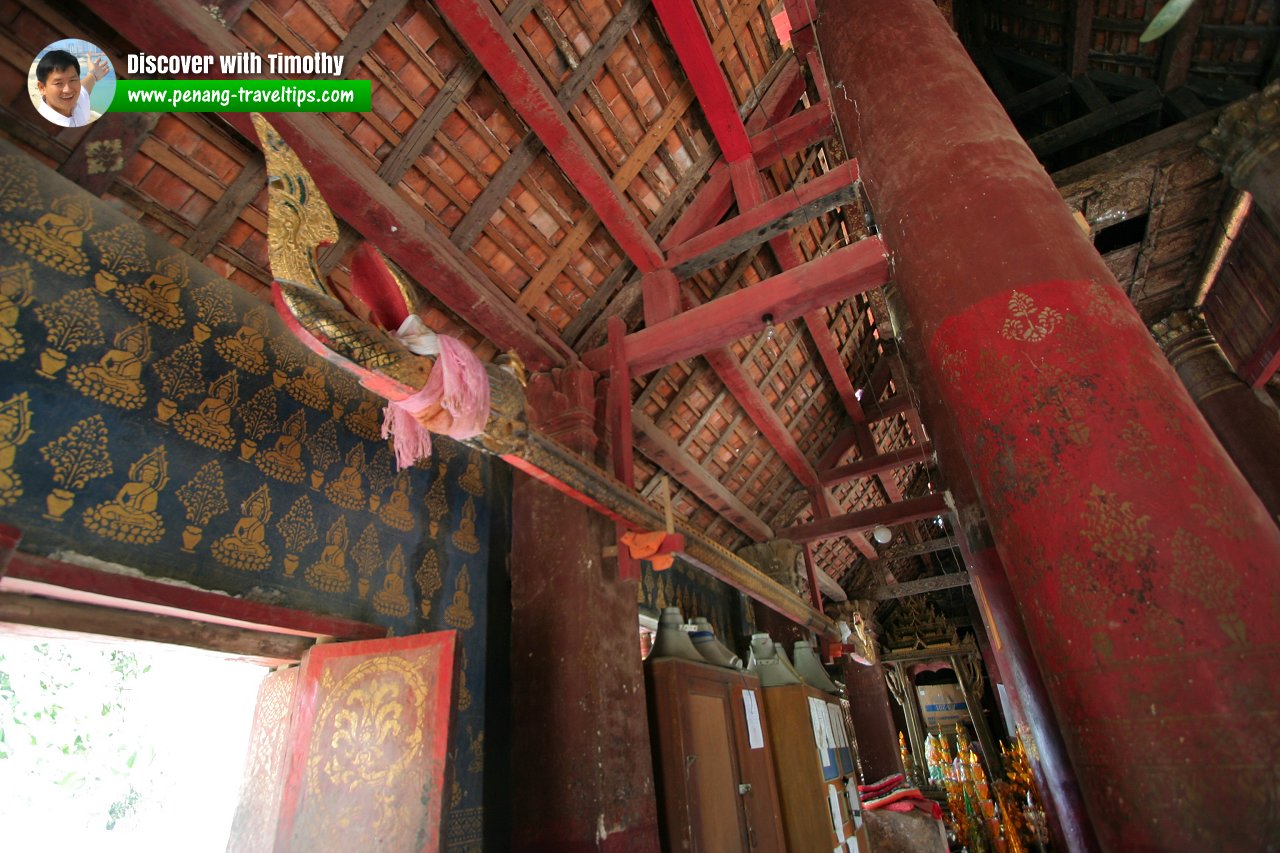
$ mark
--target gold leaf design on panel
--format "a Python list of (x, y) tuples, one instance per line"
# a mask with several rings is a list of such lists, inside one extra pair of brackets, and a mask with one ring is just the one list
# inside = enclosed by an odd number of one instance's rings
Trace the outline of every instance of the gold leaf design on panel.
[(442, 586), (439, 557), (433, 548), (427, 551), (415, 572), (415, 580), (418, 585), (421, 617), (425, 620), (429, 618), (432, 604), (431, 600), (434, 595)]
[(94, 285), (97, 290), (105, 294), (115, 290), (123, 277), (147, 269), (148, 259), (142, 233), (134, 223), (130, 222), (92, 235), (91, 240), (99, 249), (100, 265), (95, 273)]
[(61, 521), (74, 500), (75, 493), (84, 488), (91, 479), (110, 475), (114, 470), (108, 447), (108, 429), (101, 415), (96, 414), (73, 425), (67, 433), (39, 449), (41, 456), (54, 470), (52, 478), (56, 486), (47, 498), (47, 511), (44, 517), (52, 521)]
[(0, 403), (0, 507), (6, 507), (16, 502), (23, 494), (22, 478), (13, 468), (18, 448), (28, 440), (32, 434), (30, 426), (32, 414), (29, 405), (29, 396), (27, 392), (21, 392)]
[(299, 409), (284, 421), (281, 434), (277, 438), (272, 448), (258, 455), (256, 463), (261, 470), (269, 476), (290, 483), (301, 483), (306, 473), (302, 460), (302, 452), (306, 436), (306, 422), (304, 410)]
[(389, 443), (383, 442), (374, 453), (365, 470), (365, 474), (370, 494), (370, 509), (376, 511), (380, 505), (382, 493), (391, 485), (394, 475), (394, 463)]
[(114, 499), (94, 506), (84, 512), (83, 521), (86, 528), (100, 536), (121, 542), (146, 545), (159, 541), (164, 532), (164, 520), (156, 511), (160, 493), (168, 483), (167, 458), (164, 446), (160, 446), (133, 462), (128, 471), (128, 481), (121, 488)]
[(325, 494), (336, 504), (348, 510), (359, 510), (365, 507), (366, 501), (364, 492), (362, 472), (365, 465), (363, 445), (356, 444), (348, 451), (344, 466), (334, 481), (325, 488)]
[(410, 500), (409, 496), (411, 485), (407, 470), (396, 475), (392, 491), (388, 499), (379, 512), (379, 516), (385, 523), (394, 528), (403, 531), (409, 531), (414, 527), (415, 518), (410, 507)]
[(1091, 488), (1090, 497), (1086, 499), (1084, 511), (1081, 518), (1081, 532), (1092, 544), (1092, 552), (1116, 561), (1136, 561), (1145, 555), (1151, 546), (1152, 536), (1147, 528), (1151, 517), (1136, 515), (1131, 502), (1120, 500), (1116, 494), (1105, 491), (1095, 484)]
[(230, 450), (235, 444), (235, 433), (231, 425), (232, 414), (239, 401), (239, 381), (237, 372), (233, 370), (208, 385), (207, 395), (194, 411), (183, 413), (174, 420), (174, 427), (182, 437), (199, 445), (223, 452)]
[(1245, 526), (1236, 524), (1233, 517), (1225, 507), (1231, 502), (1225, 489), (1210, 480), (1206, 471), (1201, 466), (1197, 472), (1191, 484), (1191, 490), (1196, 500), (1190, 505), (1203, 519), (1206, 526), (1220, 534), (1237, 541), (1242, 541), (1247, 535)]
[(89, 261), (82, 247), (85, 233), (92, 225), (92, 214), (87, 200), (73, 196), (65, 196), (52, 201), (49, 212), (45, 213), (33, 222), (11, 220), (0, 224), (0, 236), (21, 252), (43, 265), (73, 277), (84, 277), (89, 271)]
[(346, 827), (358, 821), (368, 825), (370, 838), (395, 840), (394, 849), (399, 849), (407, 820), (413, 819), (396, 808), (397, 797), (404, 775), (414, 779), (425, 744), (427, 684), (413, 662), (386, 654), (362, 661), (343, 677), (322, 702), (312, 728), (328, 748), (314, 750), (307, 762), (306, 787), (311, 796), (319, 795), (323, 783), (348, 792), (363, 791), (363, 796), (346, 801), (338, 800), (322, 819), (335, 826)]
[(318, 561), (305, 570), (304, 576), (308, 583), (315, 588), (325, 592), (338, 593), (345, 592), (350, 586), (351, 579), (345, 563), (348, 540), (348, 531), (345, 515), (330, 527), (326, 535), (326, 544)]
[(151, 342), (147, 324), (143, 322), (122, 330), (113, 338), (113, 346), (96, 364), (72, 366), (68, 371), (67, 382), (82, 393), (104, 403), (128, 410), (138, 409), (145, 403), (147, 394), (140, 381), (145, 364), (151, 357)]
[[(232, 323), (236, 319), (235, 308), (229, 288), (221, 280), (211, 280), (201, 283), (193, 283), (188, 289), (196, 309), (197, 322), (193, 326), (192, 333), (195, 338), (202, 342), (210, 337), (214, 327)], [(263, 370), (258, 372), (265, 372), (265, 364)]]
[(12, 266), (0, 267), (0, 361), (12, 361), (24, 354), (26, 348), (24, 338), (17, 329), (17, 323), (21, 309), (29, 304), (32, 297), (33, 281), (30, 264), (23, 262)]
[(241, 504), (242, 515), (231, 533), (220, 538), (213, 546), (212, 553), (218, 561), (232, 568), (244, 571), (259, 572), (268, 569), (271, 564), (271, 551), (265, 540), (267, 524), (272, 514), (270, 492), (264, 483), (251, 493)]
[(1031, 297), (1015, 290), (1011, 294), (1007, 309), (1013, 316), (1005, 319), (1000, 332), (1001, 336), (1009, 340), (1024, 342), (1038, 342), (1047, 338), (1062, 319), (1062, 315), (1054, 309), (1048, 308), (1037, 309)]
[(410, 605), (405, 588), (406, 566), (402, 546), (397, 544), (387, 560), (387, 574), (382, 587), (373, 597), (374, 610), (388, 616), (403, 618), (409, 614)]
[(473, 555), (479, 552), (481, 544), (475, 534), (475, 506), (472, 498), (468, 497), (459, 520), (458, 529), (452, 533), (451, 539), (456, 548), (464, 552)]
[(265, 386), (258, 391), (243, 405), (236, 409), (245, 430), (245, 437), (241, 442), (241, 459), (250, 460), (257, 451), (258, 444), (269, 434), (277, 429), (278, 419), (278, 411), (275, 390), (270, 386)]
[(444, 620), (447, 625), (462, 630), (470, 629), (474, 624), (474, 616), (471, 609), (469, 596), (470, 588), (470, 580), (468, 568), (464, 563), (455, 581), (455, 588), (451, 603), (445, 610)]

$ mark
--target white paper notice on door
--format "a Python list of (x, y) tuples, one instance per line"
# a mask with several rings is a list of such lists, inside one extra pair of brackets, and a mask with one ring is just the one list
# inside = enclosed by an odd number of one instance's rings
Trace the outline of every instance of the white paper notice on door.
[(764, 744), (759, 711), (755, 692), (751, 690), (744, 690), (742, 694), (749, 737), (749, 741), (751, 749), (762, 749)]
[(830, 730), (829, 719), (826, 712), (826, 702), (810, 697), (808, 698), (812, 728), (817, 748), (822, 751), (824, 764), (826, 763), (825, 750), (835, 748)]
[(842, 814), (839, 802), (839, 796), (838, 792), (834, 786), (828, 786), (829, 802), (834, 831), (838, 842), (843, 844), (846, 837), (844, 833)]

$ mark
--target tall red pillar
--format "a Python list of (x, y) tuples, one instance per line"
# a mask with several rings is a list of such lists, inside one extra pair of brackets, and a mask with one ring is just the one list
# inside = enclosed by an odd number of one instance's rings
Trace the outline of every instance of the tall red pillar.
[[(614, 543), (614, 525), (585, 506), (524, 474), (517, 473), (513, 493), (512, 557), (512, 749), (513, 849), (524, 851), (649, 851), (658, 849), (657, 813), (638, 632), (638, 610), (635, 582), (617, 581), (613, 560), (605, 562), (602, 549)], [(533, 377), (528, 388), (532, 421), (544, 432), (589, 457), (594, 448), (594, 375), (579, 367)]]
[(1273, 677), (1280, 622), (1280, 531), (1227, 457), (1097, 254), (931, 0), (819, 0), (818, 41), (836, 97), (832, 101), (851, 152), (856, 152), (878, 224), (891, 250), (895, 276), (954, 424), (983, 503), (1093, 822), (1104, 849), (1192, 849), (1226, 840), (1256, 850), (1280, 834), (1272, 764), (1280, 746), (1273, 709), (1280, 706), (1280, 680)]

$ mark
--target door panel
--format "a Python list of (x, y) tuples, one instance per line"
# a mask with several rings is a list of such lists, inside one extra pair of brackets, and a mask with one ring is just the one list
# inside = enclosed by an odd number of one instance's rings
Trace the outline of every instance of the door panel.
[(446, 631), (400, 638), (315, 646), (305, 655), (301, 667), (282, 811), (276, 837), (276, 851), (362, 850), (407, 853), (439, 849), (449, 715), (454, 679), (456, 632)]

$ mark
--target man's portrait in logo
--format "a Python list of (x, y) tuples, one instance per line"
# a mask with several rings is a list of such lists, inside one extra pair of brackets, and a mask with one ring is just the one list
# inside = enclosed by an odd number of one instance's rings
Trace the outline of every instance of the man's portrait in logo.
[(37, 55), (29, 71), (28, 86), (33, 105), (44, 119), (63, 127), (81, 127), (93, 122), (107, 110), (114, 96), (116, 79), (113, 67), (101, 49), (91, 43), (78, 39), (63, 39), (48, 45)]

